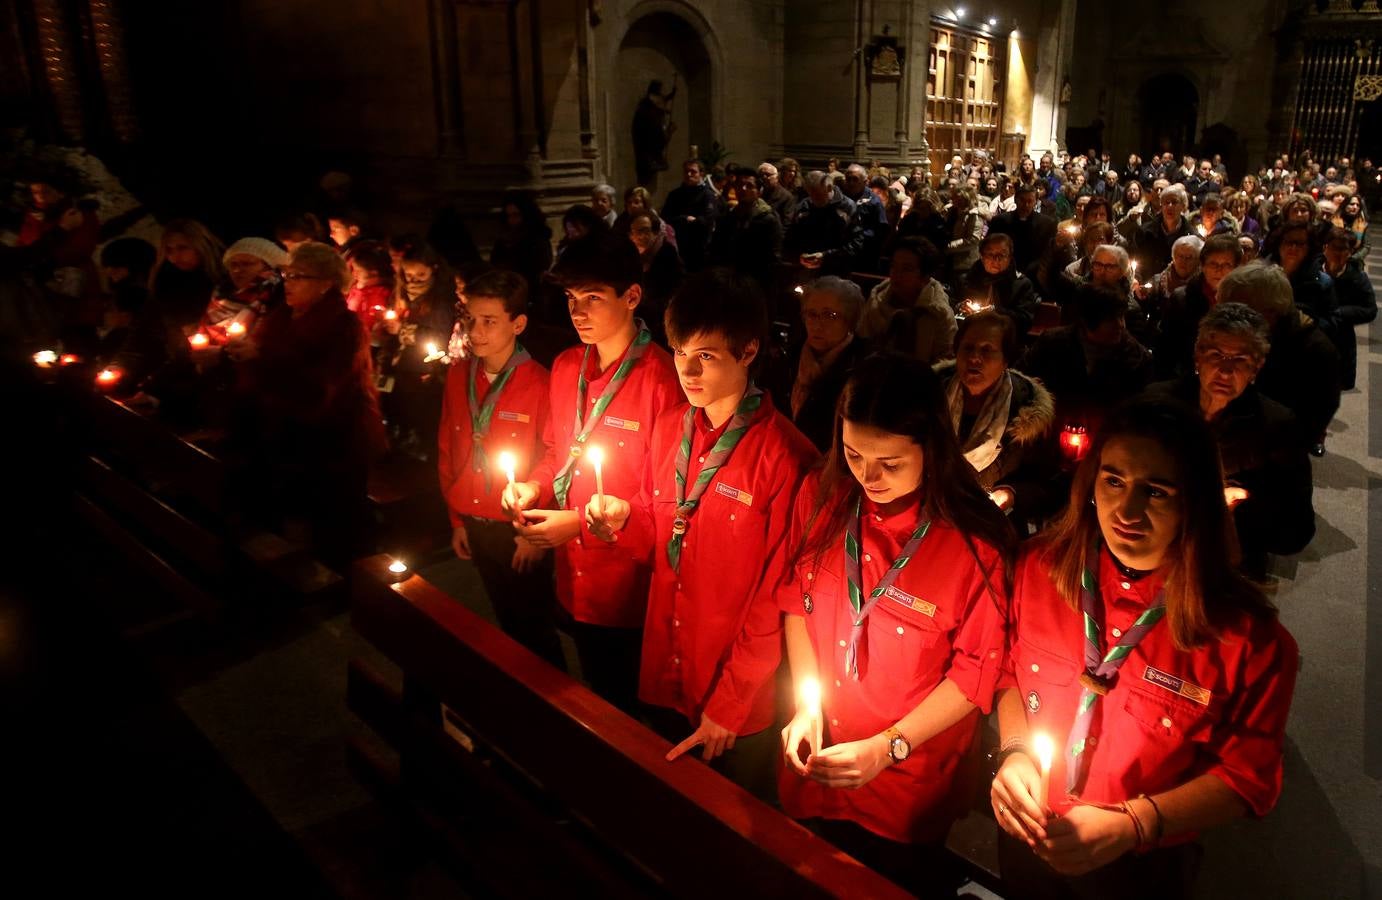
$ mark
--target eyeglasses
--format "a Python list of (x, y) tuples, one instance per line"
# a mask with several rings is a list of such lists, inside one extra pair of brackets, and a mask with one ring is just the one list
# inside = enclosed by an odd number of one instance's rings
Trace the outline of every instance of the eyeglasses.
[(1248, 355), (1227, 355), (1214, 348), (1198, 350), (1197, 357), (1202, 364), (1218, 369), (1230, 371), (1241, 370), (1249, 370), (1256, 366), (1256, 358)]
[(312, 280), (320, 281), (325, 279), (320, 277), (298, 272), (284, 272), (283, 277), (284, 281), (289, 282)]
[(840, 320), (842, 316), (839, 311), (826, 309), (809, 309), (802, 312), (803, 319), (809, 322), (834, 322)]
[(1097, 261), (1091, 261), (1091, 268), (1100, 271), (1121, 271), (1123, 266), (1119, 263), (1112, 263)]

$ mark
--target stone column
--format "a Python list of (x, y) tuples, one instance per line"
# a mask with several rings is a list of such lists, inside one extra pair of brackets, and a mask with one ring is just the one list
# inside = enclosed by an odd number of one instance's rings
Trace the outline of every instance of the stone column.
[(1031, 133), (1027, 152), (1036, 159), (1046, 152), (1057, 153), (1063, 143), (1067, 109), (1060, 103), (1060, 92), (1070, 72), (1074, 46), (1074, 26), (1076, 11), (1076, 0), (1061, 0), (1044, 8), (1042, 18), (1037, 28), (1036, 47), (1037, 54), (1032, 113)]

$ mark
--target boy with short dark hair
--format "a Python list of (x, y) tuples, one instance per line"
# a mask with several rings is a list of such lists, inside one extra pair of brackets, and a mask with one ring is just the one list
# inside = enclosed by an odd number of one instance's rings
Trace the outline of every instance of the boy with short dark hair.
[(641, 297), (642, 266), (636, 249), (626, 237), (603, 235), (575, 241), (565, 248), (550, 276), (564, 289), (571, 319), (583, 345), (564, 351), (552, 364), (550, 397), (551, 417), (545, 432), (546, 456), (524, 481), (504, 491), (504, 508), (515, 516), (518, 533), (537, 546), (556, 548), (557, 596), (568, 616), (583, 675), (595, 691), (629, 713), (636, 713), (638, 664), (650, 574), (647, 563), (592, 537), (583, 526), (585, 506), (596, 490), (596, 468), (586, 454), (595, 447), (603, 454), (603, 485), (606, 493), (631, 497), (638, 488), (654, 422), (679, 400), (676, 377), (667, 353), (652, 343), (649, 331), (635, 316)]
[(608, 490), (603, 509), (593, 498), (587, 506), (588, 525), (597, 536), (635, 556), (652, 555), (653, 573), (642, 651), (639, 699), (663, 710), (653, 723), (674, 741), (692, 731), (668, 756), (669, 761), (700, 744), (707, 760), (726, 755), (721, 765), (728, 776), (763, 797), (773, 796), (778, 752), (773, 675), (780, 661), (781, 617), (764, 580), (787, 534), (796, 492), (817, 451), (753, 384), (750, 373), (767, 336), (764, 296), (752, 279), (723, 270), (711, 270), (684, 283), (667, 310), (666, 325), (685, 402), (658, 422), (637, 496)]
[(551, 563), (546, 551), (515, 535), (509, 516), (502, 510), (501, 497), (507, 478), (505, 464), (511, 464), (516, 478), (525, 478), (546, 452), (541, 439), (549, 417), (549, 375), (517, 341), (527, 326), (527, 283), (521, 276), (497, 269), (474, 278), (466, 287), (471, 324), (469, 334), (473, 355), (453, 368), (446, 384), (439, 434), (438, 470), (453, 529), (451, 545), (458, 557), (474, 561), (502, 629), (559, 669), (565, 666), (555, 626)]

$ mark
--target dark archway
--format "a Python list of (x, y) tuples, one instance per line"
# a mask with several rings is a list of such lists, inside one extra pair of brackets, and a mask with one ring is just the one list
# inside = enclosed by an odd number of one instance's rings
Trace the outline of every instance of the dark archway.
[(1144, 151), (1154, 149), (1160, 152), (1171, 152), (1178, 157), (1193, 152), (1198, 116), (1199, 93), (1189, 79), (1180, 74), (1168, 73), (1153, 77), (1144, 82), (1138, 92), (1138, 107), (1141, 126), (1141, 141), (1139, 145)]
[(616, 185), (631, 185), (636, 183), (631, 125), (637, 106), (651, 81), (661, 80), (664, 91), (670, 90), (673, 75), (677, 75), (678, 89), (672, 104), (672, 119), (675, 125), (666, 149), (668, 170), (659, 174), (651, 189), (659, 198), (681, 181), (681, 163), (695, 144), (705, 151), (713, 140), (712, 105), (712, 60), (701, 35), (688, 21), (672, 12), (656, 11), (637, 19), (623, 37), (616, 59), (615, 74), (617, 87), (612, 98), (611, 119), (610, 177)]

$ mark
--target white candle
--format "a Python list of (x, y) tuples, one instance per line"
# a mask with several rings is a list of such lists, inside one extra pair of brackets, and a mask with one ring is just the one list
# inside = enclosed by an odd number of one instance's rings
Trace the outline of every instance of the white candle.
[(240, 321), (232, 321), (227, 328), (227, 335), (232, 339), (236, 339), (244, 336), (247, 330), (245, 324)]
[(208, 336), (201, 332), (197, 332), (189, 337), (189, 343), (193, 349), (200, 349), (206, 347), (209, 342)]
[(586, 452), (587, 459), (593, 465), (596, 484), (597, 507), (603, 512), (605, 503), (602, 476), (602, 470), (603, 454), (600, 448), (591, 446)]
[(499, 462), (502, 469), (506, 474), (508, 485), (512, 488), (515, 484), (516, 459), (512, 453), (506, 451), (499, 454)]
[(1054, 743), (1051, 737), (1045, 733), (1036, 733), (1033, 738), (1033, 749), (1038, 759), (1040, 770), (1040, 796), (1038, 800), (1043, 809), (1047, 807), (1047, 798), (1049, 794), (1050, 773), (1054, 751)]
[(803, 678), (799, 690), (801, 705), (811, 719), (811, 725), (812, 729), (810, 739), (811, 756), (816, 756), (822, 748), (823, 740), (823, 724), (821, 710), (821, 691), (819, 681), (814, 677), (808, 676)]
[(52, 350), (41, 350), (34, 354), (33, 359), (36, 365), (46, 368), (51, 366), (58, 361), (58, 354)]

